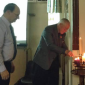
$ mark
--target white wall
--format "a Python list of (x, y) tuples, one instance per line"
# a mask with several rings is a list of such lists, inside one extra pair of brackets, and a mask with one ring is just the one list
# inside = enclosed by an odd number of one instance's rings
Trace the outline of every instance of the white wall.
[[(44, 29), (48, 24), (48, 20), (47, 7), (47, 3), (45, 2), (38, 2), (36, 3), (29, 3), (28, 6), (28, 12), (29, 22), (27, 23), (30, 23), (28, 29), (29, 27), (29, 32), (30, 32), (28, 36), (29, 36), (29, 43), (28, 41), (29, 45), (28, 48), (32, 49), (31, 50), (31, 54), (32, 52), (31, 57), (33, 57), (35, 53), (35, 52), (40, 40), (41, 34)], [(30, 15), (30, 13), (36, 15), (34, 16)]]

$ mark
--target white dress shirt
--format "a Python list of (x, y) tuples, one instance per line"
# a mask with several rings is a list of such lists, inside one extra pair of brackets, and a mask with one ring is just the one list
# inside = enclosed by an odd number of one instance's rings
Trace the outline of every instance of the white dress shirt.
[(6, 71), (6, 68), (4, 64), (4, 61), (10, 61), (13, 57), (14, 52), (14, 48), (13, 41), (10, 29), (9, 27), (10, 25), (9, 21), (3, 16), (0, 18), (0, 73), (4, 71), (5, 69)]

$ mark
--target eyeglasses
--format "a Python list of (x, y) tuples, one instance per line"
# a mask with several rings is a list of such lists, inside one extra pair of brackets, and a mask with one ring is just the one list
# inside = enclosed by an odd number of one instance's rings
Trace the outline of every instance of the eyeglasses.
[(13, 12), (13, 15), (14, 13), (16, 17), (20, 17), (18, 16), (20, 15)]

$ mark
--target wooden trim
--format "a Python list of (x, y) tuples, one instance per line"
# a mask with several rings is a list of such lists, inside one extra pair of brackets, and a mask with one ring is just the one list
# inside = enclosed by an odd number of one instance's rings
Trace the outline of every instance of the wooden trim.
[(79, 50), (79, 0), (73, 0), (73, 50)]

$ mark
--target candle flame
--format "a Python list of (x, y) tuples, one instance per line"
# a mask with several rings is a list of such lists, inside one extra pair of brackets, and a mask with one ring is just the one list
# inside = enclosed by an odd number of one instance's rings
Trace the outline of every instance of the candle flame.
[(74, 59), (76, 60), (80, 60), (78, 56), (77, 58)]
[(84, 55), (85, 57), (85, 52)]
[(85, 52), (82, 57), (82, 61), (85, 62)]
[(85, 59), (85, 52), (82, 57), (84, 57)]
[(77, 58), (74, 59), (77, 60)]
[(81, 39), (81, 38), (82, 37), (78, 38)]
[(79, 60), (79, 56), (77, 59)]

